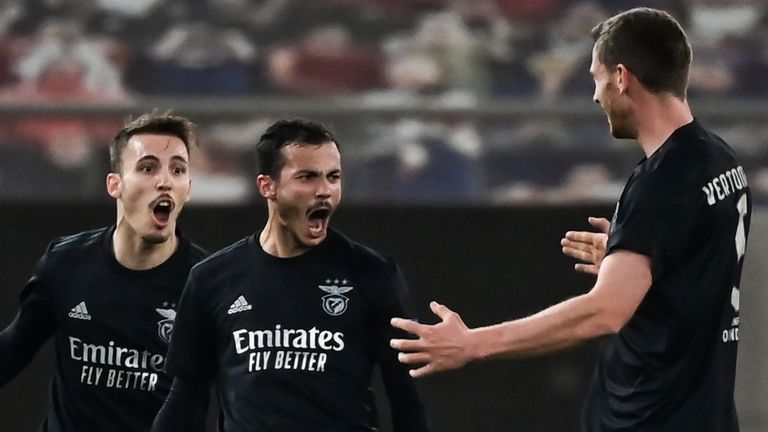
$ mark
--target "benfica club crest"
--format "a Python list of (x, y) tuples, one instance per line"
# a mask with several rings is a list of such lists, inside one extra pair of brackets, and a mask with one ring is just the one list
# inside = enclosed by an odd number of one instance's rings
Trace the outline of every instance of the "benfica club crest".
[(320, 289), (328, 293), (328, 294), (322, 297), (322, 305), (325, 312), (332, 316), (338, 316), (342, 314), (347, 310), (349, 298), (343, 295), (345, 293), (350, 291), (355, 287), (346, 285), (348, 281), (346, 280), (339, 281), (338, 279), (334, 280), (327, 279), (325, 285), (317, 285)]
[(175, 321), (176, 313), (175, 309), (161, 309), (157, 308), (156, 311), (165, 319), (158, 321), (158, 335), (164, 342), (169, 343), (172, 335), (174, 322)]

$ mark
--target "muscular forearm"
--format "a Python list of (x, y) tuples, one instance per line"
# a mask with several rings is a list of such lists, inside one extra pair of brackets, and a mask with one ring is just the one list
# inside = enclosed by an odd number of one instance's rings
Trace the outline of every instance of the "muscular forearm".
[(559, 350), (598, 336), (617, 332), (623, 323), (619, 317), (612, 313), (610, 307), (593, 294), (589, 293), (565, 301), (528, 317), (491, 326), (471, 329), (468, 336), (472, 356), (476, 359), (499, 357), (524, 357)]
[(604, 259), (596, 284), (589, 293), (575, 297), (546, 309), (529, 317), (492, 326), (470, 330), (469, 337), (470, 355), (476, 358), (499, 357), (521, 357), (558, 350), (598, 336), (618, 332), (632, 316), (651, 286), (652, 281), (650, 259), (643, 255), (619, 250)]

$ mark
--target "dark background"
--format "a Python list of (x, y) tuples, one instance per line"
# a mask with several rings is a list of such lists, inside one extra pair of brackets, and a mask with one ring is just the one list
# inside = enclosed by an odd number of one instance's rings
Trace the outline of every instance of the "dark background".
[[(561, 255), (559, 241), (567, 229), (587, 229), (586, 217), (590, 215), (610, 216), (610, 209), (602, 207), (557, 208), (443, 207), (375, 207), (347, 206), (338, 211), (333, 225), (355, 239), (395, 257), (401, 265), (411, 288), (416, 308), (422, 321), (435, 322), (427, 306), (431, 299), (437, 300), (460, 312), (470, 327), (494, 323), (527, 315), (561, 300), (584, 292), (591, 287), (592, 278), (572, 271), (573, 260)], [(583, 397), (594, 367), (598, 343), (591, 343), (564, 352), (531, 359), (486, 362), (421, 380), (419, 384), (435, 431), (576, 431)], [(6, 326), (17, 310), (18, 295), (44, 248), (53, 237), (113, 223), (115, 210), (111, 203), (91, 205), (7, 205), (0, 211), (1, 238), (0, 326)], [(8, 432), (34, 431), (47, 412), (49, 387), (53, 366), (53, 350), (47, 345), (24, 372), (0, 390), (0, 430)], [(258, 204), (235, 207), (194, 207), (186, 209), (179, 224), (186, 233), (204, 247), (215, 250), (260, 229), (267, 211)], [(381, 397), (382, 431), (390, 430), (385, 398)], [(383, 395), (377, 383), (377, 395)]]

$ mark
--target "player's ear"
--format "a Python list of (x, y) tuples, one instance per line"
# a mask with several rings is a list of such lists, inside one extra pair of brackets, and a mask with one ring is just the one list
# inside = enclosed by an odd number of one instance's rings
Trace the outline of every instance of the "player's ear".
[(120, 175), (117, 173), (109, 173), (106, 177), (106, 185), (107, 193), (112, 197), (116, 199), (121, 197), (121, 190), (120, 186), (122, 181)]
[(258, 189), (260, 194), (265, 198), (269, 200), (274, 200), (276, 197), (276, 183), (270, 175), (260, 174), (256, 180)]
[(629, 76), (631, 73), (627, 67), (624, 64), (620, 63), (616, 66), (616, 84), (619, 94), (623, 94), (626, 93), (629, 82)]

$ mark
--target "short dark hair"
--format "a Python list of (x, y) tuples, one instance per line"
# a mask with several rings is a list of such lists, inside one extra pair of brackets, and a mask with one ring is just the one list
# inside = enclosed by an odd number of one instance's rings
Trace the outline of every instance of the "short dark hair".
[(197, 144), (197, 126), (192, 122), (186, 118), (165, 113), (161, 114), (156, 111), (143, 114), (137, 118), (132, 120), (129, 119), (124, 126), (115, 136), (112, 140), (109, 147), (111, 171), (115, 173), (120, 173), (122, 168), (122, 153), (131, 137), (138, 134), (158, 134), (174, 136), (182, 140), (188, 152), (190, 151), (190, 147)]
[(338, 144), (332, 133), (320, 123), (302, 119), (293, 119), (291, 120), (280, 120), (272, 124), (260, 138), (256, 147), (257, 169), (258, 174), (268, 175), (275, 178), (283, 168), (285, 160), (281, 150), (288, 145), (322, 145), (328, 143), (334, 143), (338, 149)]
[(656, 93), (669, 92), (682, 99), (686, 97), (689, 70), (692, 58), (691, 46), (684, 31), (678, 21), (665, 11), (648, 8), (635, 8), (615, 15), (595, 26), (591, 33), (596, 47), (598, 60), (611, 71), (615, 71), (616, 66), (621, 63), (627, 67), (649, 91)]

